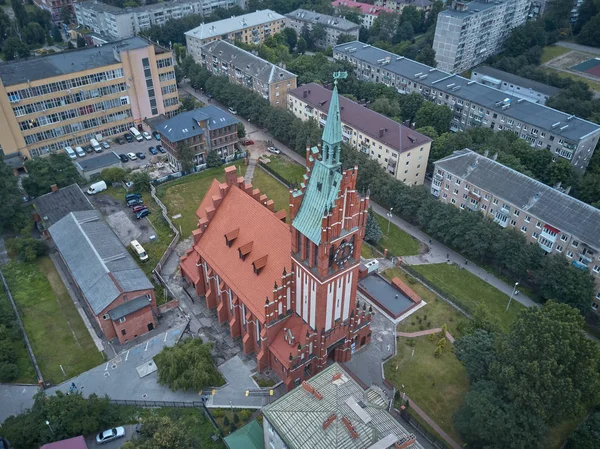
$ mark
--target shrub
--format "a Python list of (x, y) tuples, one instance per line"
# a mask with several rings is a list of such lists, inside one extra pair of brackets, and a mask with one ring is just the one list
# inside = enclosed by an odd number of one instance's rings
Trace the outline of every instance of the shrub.
[(434, 334), (432, 333), (433, 334), (429, 334), (428, 339), (431, 341), (435, 340), (434, 339)]
[(15, 364), (8, 362), (0, 362), (0, 382), (10, 382), (14, 380), (18, 376), (19, 372), (18, 368)]
[(121, 182), (125, 181), (127, 172), (123, 169), (118, 167), (111, 167), (113, 168), (108, 168), (101, 171), (100, 175), (103, 180), (108, 184), (112, 184), (114, 182)]
[(434, 356), (436, 357), (440, 357), (442, 355), (443, 349), (439, 346), (438, 345), (434, 351)]
[(240, 419), (237, 413), (234, 413), (233, 416), (233, 422), (237, 424), (239, 423)]
[(411, 277), (408, 278), (408, 283), (411, 284), (411, 285), (416, 283), (417, 282), (415, 278)]
[(244, 421), (248, 421), (252, 413), (250, 410), (242, 410), (240, 413), (241, 419)]
[(215, 418), (219, 418), (224, 416), (224, 414), (223, 410), (220, 409), (216, 409), (211, 412), (213, 417)]
[(226, 426), (229, 426), (230, 424), (230, 422), (227, 416), (225, 416), (223, 420), (223, 424)]

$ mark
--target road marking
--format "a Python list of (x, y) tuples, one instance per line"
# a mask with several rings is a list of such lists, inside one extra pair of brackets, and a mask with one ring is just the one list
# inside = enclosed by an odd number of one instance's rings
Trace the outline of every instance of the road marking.
[(167, 342), (166, 341), (168, 334), (169, 333), (165, 333), (165, 335), (163, 341), (163, 342)]
[(147, 351), (149, 343), (151, 342), (149, 340), (146, 344), (144, 351)]
[(108, 370), (109, 362), (107, 362), (105, 369), (106, 372)]
[(128, 350), (126, 354), (125, 361), (127, 361), (128, 360), (129, 350)]

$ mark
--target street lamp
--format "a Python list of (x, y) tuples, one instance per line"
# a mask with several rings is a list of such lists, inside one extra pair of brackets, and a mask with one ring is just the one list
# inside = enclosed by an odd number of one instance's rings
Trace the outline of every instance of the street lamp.
[(516, 289), (519, 284), (518, 282), (515, 282), (512, 293), (511, 293), (508, 304), (507, 305), (505, 312), (509, 311), (508, 310), (513, 297), (516, 291)]
[(50, 425), (50, 423), (47, 419), (45, 422), (47, 426), (48, 426), (52, 433), (53, 436), (54, 434), (54, 432)]
[(393, 215), (392, 213), (393, 209), (393, 208), (390, 208), (389, 212), (386, 214), (388, 218), (388, 226), (387, 233), (389, 236), (390, 228), (391, 219)]

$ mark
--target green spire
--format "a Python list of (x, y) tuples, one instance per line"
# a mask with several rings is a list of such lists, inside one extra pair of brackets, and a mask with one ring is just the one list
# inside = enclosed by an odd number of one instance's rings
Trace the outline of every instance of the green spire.
[(323, 143), (322, 148), (322, 160), (325, 165), (332, 166), (340, 164), (340, 150), (342, 139), (342, 130), (339, 100), (337, 88), (337, 80), (347, 78), (347, 72), (337, 72), (333, 74), (334, 82), (334, 87), (331, 98), (326, 122), (322, 138)]

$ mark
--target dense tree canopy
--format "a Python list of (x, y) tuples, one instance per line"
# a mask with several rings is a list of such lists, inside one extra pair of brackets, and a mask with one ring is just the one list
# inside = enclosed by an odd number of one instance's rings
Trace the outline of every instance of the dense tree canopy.
[(56, 184), (59, 188), (67, 186), (80, 181), (80, 176), (75, 166), (66, 154), (62, 153), (54, 153), (47, 157), (30, 159), (25, 164), (29, 176), (23, 179), (23, 187), (30, 196), (36, 197), (51, 191), (51, 185)]
[(17, 177), (14, 176), (11, 168), (4, 163), (2, 154), (0, 152), (0, 230), (15, 229), (20, 223), (20, 218), (22, 215), (21, 206), (23, 199), (22, 193), (18, 190)]
[(181, 423), (174, 421), (168, 416), (150, 416), (144, 419), (141, 428), (139, 437), (124, 444), (121, 449), (191, 449), (198, 446), (193, 445), (192, 439), (189, 435), (189, 429), (186, 429)]
[(569, 437), (566, 444), (566, 449), (597, 449), (600, 445), (600, 409), (596, 409), (585, 419)]

